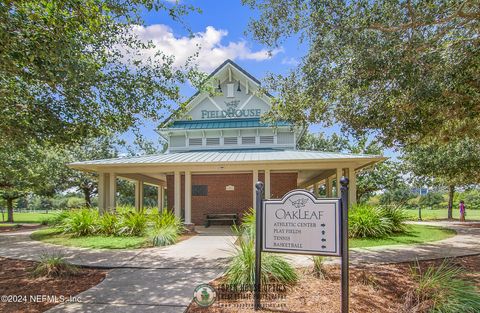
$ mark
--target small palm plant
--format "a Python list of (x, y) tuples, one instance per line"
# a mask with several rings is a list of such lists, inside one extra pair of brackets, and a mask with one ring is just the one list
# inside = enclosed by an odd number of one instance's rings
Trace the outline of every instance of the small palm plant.
[(180, 235), (184, 230), (183, 222), (177, 217), (169, 210), (163, 210), (158, 213), (152, 213), (153, 229), (152, 228), (153, 238), (153, 246), (164, 246), (174, 244), (178, 239)]

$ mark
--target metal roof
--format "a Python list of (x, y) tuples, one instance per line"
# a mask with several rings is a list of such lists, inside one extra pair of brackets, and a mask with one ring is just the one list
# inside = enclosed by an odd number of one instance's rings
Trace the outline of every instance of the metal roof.
[(85, 165), (101, 166), (120, 165), (128, 165), (169, 164), (167, 165), (222, 163), (243, 163), (260, 162), (305, 161), (347, 160), (358, 159), (370, 159), (374, 162), (386, 159), (379, 155), (357, 154), (336, 153), (315, 151), (287, 150), (259, 149), (241, 150), (216, 150), (168, 153), (164, 154), (110, 159), (95, 160), (80, 162), (70, 163), (70, 167), (77, 167), (81, 168)]
[(244, 128), (267, 127), (271, 127), (292, 126), (292, 124), (285, 121), (281, 121), (273, 123), (262, 123), (259, 118), (245, 118), (241, 119), (228, 119), (206, 120), (184, 121), (176, 121), (166, 129), (213, 129), (236, 128)]

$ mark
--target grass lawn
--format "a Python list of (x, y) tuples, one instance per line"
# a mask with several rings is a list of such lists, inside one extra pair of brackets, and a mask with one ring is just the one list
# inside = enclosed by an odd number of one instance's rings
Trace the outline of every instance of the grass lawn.
[[(50, 213), (14, 213), (13, 216), (14, 221), (16, 224), (20, 223), (40, 223), (45, 220), (53, 218), (57, 213), (56, 212), (52, 212)], [(7, 214), (5, 211), (4, 218), (6, 222), (7, 219)], [(0, 214), (0, 221), (2, 221), (1, 216)]]
[[(421, 213), (422, 215), (422, 220), (426, 220), (447, 219), (447, 209), (438, 209), (436, 210), (422, 209)], [(480, 220), (480, 210), (468, 210), (468, 207), (466, 213), (467, 211), (466, 219), (467, 221), (472, 220)], [(409, 219), (414, 220), (418, 220), (418, 210), (407, 209), (406, 211), (409, 217)], [(456, 208), (454, 208), (453, 213), (453, 219), (459, 219), (459, 210)]]
[(148, 246), (150, 242), (149, 237), (124, 237), (102, 236), (94, 235), (96, 236), (75, 237), (65, 234), (63, 234), (58, 230), (54, 228), (48, 228), (46, 229), (39, 230), (31, 234), (31, 238), (35, 240), (39, 240), (47, 243), (70, 246), (99, 249), (119, 249), (138, 248)]
[(455, 231), (439, 227), (424, 225), (408, 225), (408, 229), (406, 233), (391, 236), (381, 239), (371, 239), (367, 238), (357, 239), (349, 239), (349, 248), (361, 248), (379, 246), (388, 245), (411, 244), (415, 244), (440, 240), (455, 236)]

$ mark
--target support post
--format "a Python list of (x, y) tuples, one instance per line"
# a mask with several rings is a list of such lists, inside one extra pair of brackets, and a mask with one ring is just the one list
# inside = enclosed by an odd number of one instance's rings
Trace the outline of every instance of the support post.
[(164, 202), (164, 187), (160, 185), (158, 186), (157, 187), (157, 204), (158, 210), (159, 212), (163, 210)]
[(253, 188), (252, 187), (253, 199), (252, 208), (255, 208), (256, 202), (256, 184), (258, 181), (258, 170), (256, 169), (254, 170), (253, 171), (253, 178), (252, 182)]
[(141, 211), (139, 210), (143, 209), (143, 199), (144, 195), (143, 188), (143, 181), (139, 180), (135, 182), (135, 207), (137, 211)]
[(342, 168), (337, 168), (336, 171), (336, 197), (339, 198), (340, 198), (341, 194), (340, 189), (341, 191), (341, 186), (340, 182), (342, 175)]
[(181, 177), (180, 172), (176, 171), (174, 174), (174, 212), (176, 217), (181, 218)]
[(259, 310), (261, 307), (261, 269), (262, 232), (262, 218), (263, 194), (264, 184), (259, 180), (255, 185), (256, 199), (256, 203), (255, 207), (256, 217), (255, 256), (255, 267), (254, 300), (254, 310)]
[(313, 193), (318, 199), (319, 195), (319, 183), (314, 183), (313, 186)]
[(109, 183), (108, 202), (108, 210), (111, 211), (115, 211), (116, 209), (116, 188), (117, 184), (116, 179), (116, 174), (114, 173), (109, 173)]
[(327, 198), (331, 198), (332, 196), (332, 181), (330, 177), (329, 177), (325, 179), (326, 196)]
[(271, 174), (270, 170), (265, 170), (265, 197), (266, 199), (270, 199), (271, 197)]
[(349, 205), (355, 205), (357, 201), (356, 198), (357, 189), (356, 186), (356, 177), (355, 168), (351, 167), (348, 169), (349, 187)]
[(191, 194), (192, 194), (191, 190), (192, 186), (191, 181), (191, 172), (186, 170), (185, 175), (185, 219), (184, 221), (186, 225), (191, 224)]
[(340, 181), (341, 185), (341, 219), (342, 223), (341, 234), (342, 235), (341, 242), (341, 249), (342, 253), (341, 258), (341, 313), (348, 313), (349, 309), (349, 267), (348, 234), (348, 189), (349, 179), (343, 176)]
[(105, 181), (105, 173), (99, 173), (98, 178), (98, 203), (99, 211), (100, 213), (104, 213), (106, 209), (106, 202), (105, 204), (106, 192), (107, 192), (105, 186), (106, 182)]

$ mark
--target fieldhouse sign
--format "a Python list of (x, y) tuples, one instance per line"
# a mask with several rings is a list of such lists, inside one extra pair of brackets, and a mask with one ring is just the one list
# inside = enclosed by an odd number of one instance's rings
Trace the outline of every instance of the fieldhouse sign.
[(317, 199), (310, 193), (304, 190), (293, 190), (285, 195), (281, 200), (263, 200), (262, 250), (268, 252), (311, 254), (335, 256), (341, 256), (340, 242), (341, 238), (340, 199)]

